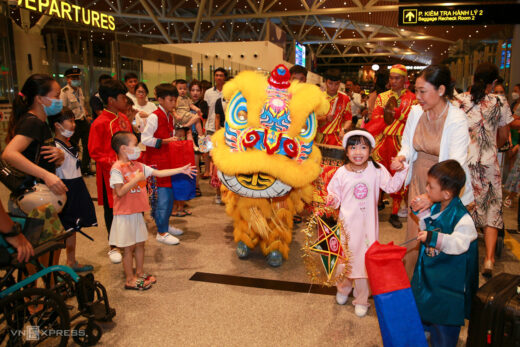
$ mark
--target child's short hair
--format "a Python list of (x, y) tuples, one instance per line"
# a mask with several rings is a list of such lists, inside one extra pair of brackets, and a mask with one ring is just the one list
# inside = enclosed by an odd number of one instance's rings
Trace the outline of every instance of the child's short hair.
[(102, 100), (104, 105), (108, 105), (108, 98), (111, 97), (117, 100), (117, 96), (121, 94), (126, 96), (127, 89), (123, 83), (117, 80), (112, 79), (107, 81), (100, 85), (99, 90), (99, 94)]
[(168, 83), (161, 83), (155, 87), (155, 93), (157, 98), (164, 98), (168, 96), (172, 96), (177, 98), (179, 95), (177, 89), (172, 85)]
[(461, 166), (457, 160), (450, 159), (438, 163), (432, 166), (428, 172), (428, 176), (434, 178), (438, 181), (440, 186), (442, 190), (446, 190), (452, 193), (454, 197), (458, 196), (461, 190), (464, 186), (466, 182), (466, 174)]
[(128, 146), (130, 142), (131, 136), (129, 135), (133, 135), (133, 133), (126, 131), (117, 131), (113, 136), (111, 140), (111, 146), (114, 151), (118, 154), (121, 146), (124, 145)]
[(56, 123), (61, 123), (66, 120), (75, 118), (75, 116), (72, 110), (66, 107), (63, 107), (62, 111), (56, 115), (48, 117), (49, 123), (51, 125), (51, 129), (54, 129)]
[(176, 85), (181, 84), (186, 84), (187, 86), (187, 81), (183, 79), (178, 79), (174, 82), (176, 82)]

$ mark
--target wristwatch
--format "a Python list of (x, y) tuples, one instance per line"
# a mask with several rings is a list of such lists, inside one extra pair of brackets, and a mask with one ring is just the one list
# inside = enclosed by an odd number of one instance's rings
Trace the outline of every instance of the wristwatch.
[(15, 237), (21, 234), (22, 233), (22, 229), (20, 224), (16, 222), (15, 221), (10, 231), (6, 233), (2, 233), (0, 234), (4, 237)]

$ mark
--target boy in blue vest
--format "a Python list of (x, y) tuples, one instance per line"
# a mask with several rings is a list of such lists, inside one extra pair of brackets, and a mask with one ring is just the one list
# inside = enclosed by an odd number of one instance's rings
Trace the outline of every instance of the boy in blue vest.
[[(420, 224), (421, 228), (417, 238), (421, 243), (420, 251), (411, 284), (412, 289), (425, 330), (430, 333), (430, 342), (432, 346), (456, 346), (460, 331), (460, 327), (464, 325), (464, 319), (469, 318), (471, 301), (473, 296), (478, 288), (478, 260), (477, 233), (472, 219), (459, 198), (459, 194), (465, 183), (466, 175), (460, 164), (455, 160), (447, 160), (436, 164), (428, 171), (426, 191), (429, 198), (434, 204), (431, 208), (431, 216), (423, 219)], [(413, 202), (410, 207), (414, 209)]]

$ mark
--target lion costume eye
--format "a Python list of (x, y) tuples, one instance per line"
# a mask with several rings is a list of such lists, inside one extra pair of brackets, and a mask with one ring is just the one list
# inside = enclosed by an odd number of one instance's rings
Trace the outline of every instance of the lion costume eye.
[(316, 119), (314, 112), (307, 117), (305, 125), (303, 126), (301, 131), (299, 135), (304, 141), (309, 142), (315, 137), (317, 128)]
[(246, 127), (248, 118), (247, 101), (244, 97), (241, 92), (237, 92), (232, 98), (228, 105), (227, 110), (227, 115), (226, 119), (229, 124), (232, 128), (239, 129)]

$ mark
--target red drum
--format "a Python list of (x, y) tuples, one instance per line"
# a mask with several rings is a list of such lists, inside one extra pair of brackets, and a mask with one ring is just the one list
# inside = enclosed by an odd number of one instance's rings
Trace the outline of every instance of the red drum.
[(321, 144), (317, 144), (322, 154), (322, 160), (321, 165), (322, 169), (318, 178), (313, 182), (313, 186), (315, 187), (313, 196), (312, 209), (314, 210), (319, 207), (324, 207), (325, 201), (327, 194), (327, 186), (338, 168), (345, 164), (345, 152), (343, 148), (344, 147)]

